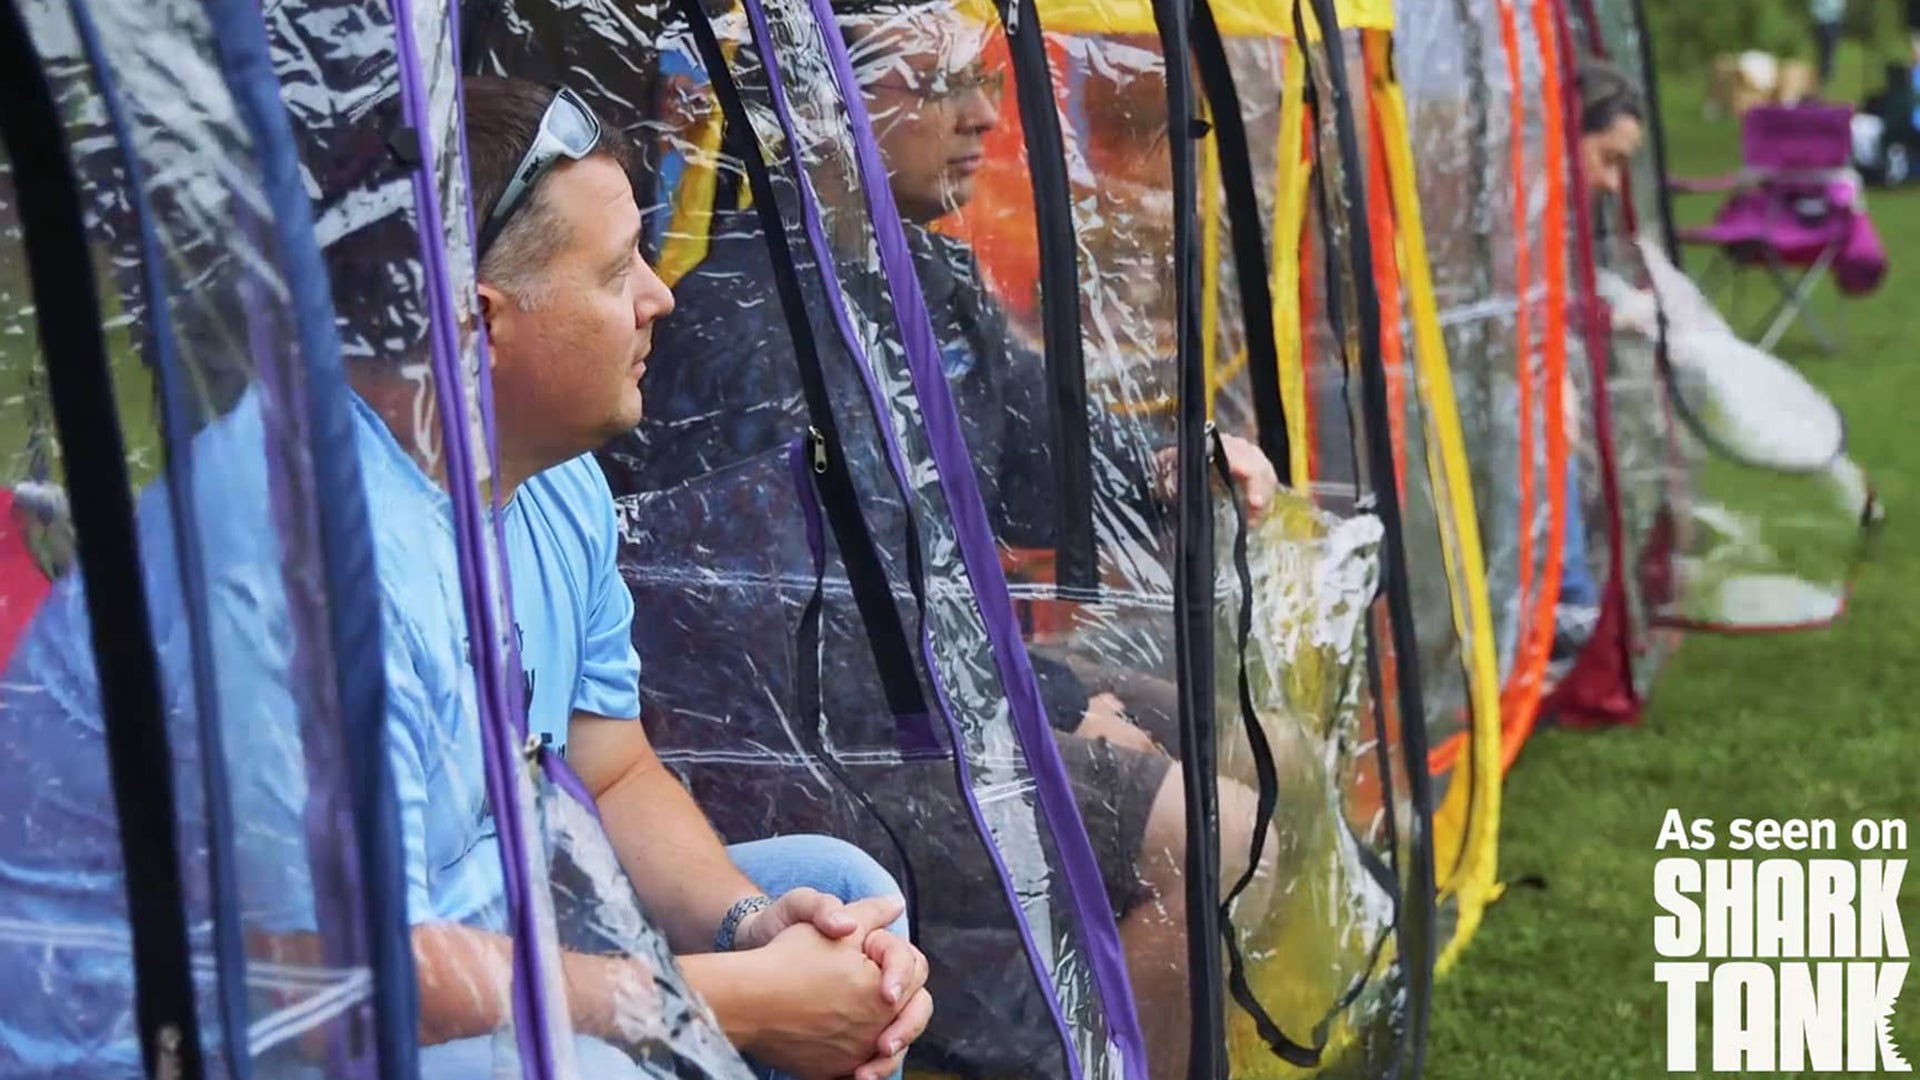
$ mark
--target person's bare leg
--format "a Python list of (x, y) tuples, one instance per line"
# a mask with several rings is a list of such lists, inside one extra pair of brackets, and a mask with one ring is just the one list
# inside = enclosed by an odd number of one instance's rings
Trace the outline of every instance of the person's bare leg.
[[(1186, 848), (1184, 784), (1179, 771), (1171, 771), (1156, 794), (1149, 814), (1138, 863), (1144, 886), (1141, 902), (1118, 924), (1154, 1080), (1182, 1080), (1186, 1075), (1191, 1033), (1187, 955), (1185, 866)], [(1231, 887), (1246, 867), (1257, 802), (1253, 792), (1236, 783), (1220, 783), (1222, 889)], [(1250, 919), (1264, 911), (1273, 886), (1272, 854), (1275, 847), (1270, 837), (1262, 861), (1268, 865), (1242, 896), (1237, 909)]]

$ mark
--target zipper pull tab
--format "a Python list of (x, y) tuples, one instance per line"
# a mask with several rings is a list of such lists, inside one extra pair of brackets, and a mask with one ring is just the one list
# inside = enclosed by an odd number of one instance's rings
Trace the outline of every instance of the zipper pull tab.
[(811, 457), (813, 470), (816, 474), (823, 475), (828, 471), (829, 463), (827, 448), (823, 437), (817, 428), (809, 428), (807, 436)]

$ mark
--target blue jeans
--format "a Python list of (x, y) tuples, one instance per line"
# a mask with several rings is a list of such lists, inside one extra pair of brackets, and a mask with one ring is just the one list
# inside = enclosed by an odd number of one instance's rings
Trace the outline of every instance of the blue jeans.
[[(837, 839), (815, 835), (792, 835), (730, 846), (727, 852), (736, 866), (766, 894), (776, 896), (796, 888), (810, 887), (849, 903), (871, 897), (900, 895), (901, 890), (884, 867), (860, 849)], [(511, 1061), (514, 1047), (512, 1035), (504, 1033), (420, 1047), (420, 1074), (424, 1080), (489, 1080), (503, 1064), (503, 1075), (518, 1076)], [(621, 1050), (602, 1040), (577, 1036), (574, 1050), (583, 1080), (644, 1080), (647, 1074)], [(788, 1080), (782, 1074), (756, 1065), (754, 1071), (765, 1080)], [(904, 939), (909, 931), (904, 915), (888, 928)]]
[[(767, 895), (776, 897), (795, 888), (810, 887), (849, 903), (872, 897), (901, 895), (901, 889), (884, 867), (862, 850), (840, 840), (820, 835), (793, 835), (733, 845), (727, 851), (734, 864)], [(785, 1075), (754, 1063), (754, 1071), (765, 1080), (789, 1080)], [(909, 934), (905, 913), (887, 928), (904, 940)]]
[(1579, 469), (1577, 459), (1569, 455), (1562, 553), (1563, 565), (1558, 602), (1566, 605), (1596, 608), (1600, 602), (1600, 594), (1588, 562), (1588, 550), (1584, 524), (1584, 510), (1578, 483)]
[[(901, 895), (901, 889), (885, 868), (865, 852), (843, 841), (826, 836), (801, 834), (731, 845), (727, 852), (736, 867), (768, 895), (775, 897), (797, 888), (809, 887), (849, 903), (868, 898)], [(887, 928), (903, 939), (908, 936), (909, 928), (904, 914)]]

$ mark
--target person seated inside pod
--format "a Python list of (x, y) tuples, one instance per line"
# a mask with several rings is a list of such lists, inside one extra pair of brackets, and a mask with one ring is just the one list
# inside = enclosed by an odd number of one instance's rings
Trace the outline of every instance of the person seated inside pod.
[[(1051, 548), (1054, 486), (1045, 360), (1013, 338), (999, 301), (983, 287), (974, 255), (964, 243), (929, 228), (970, 201), (985, 136), (997, 122), (1001, 80), (979, 61), (987, 29), (957, 13), (948, 0), (839, 0), (836, 5), (899, 212), (997, 539), (1016, 547)], [(613, 490), (630, 506), (664, 494), (667, 517), (711, 519), (719, 528), (750, 532), (739, 509), (765, 500), (704, 496), (703, 509), (690, 514), (672, 493), (725, 482), (809, 428), (792, 337), (777, 297), (769, 247), (753, 210), (716, 212), (706, 258), (676, 284), (677, 311), (657, 327), (644, 421), (601, 453)], [(1183, 1075), (1188, 1041), (1183, 868), (1186, 837), (1182, 780), (1166, 747), (1179, 748), (1171, 691), (1122, 672), (1085, 672), (1034, 653), (1045, 706), (1121, 931), (1156, 1078)], [(705, 598), (694, 617), (712, 623), (713, 649), (680, 658), (695, 668), (689, 699), (717, 701), (710, 683), (756, 679), (761, 665), (748, 655), (781, 656), (789, 648), (787, 624), (770, 625), (763, 641), (744, 628), (760, 614), (713, 607)], [(884, 286), (867, 267), (857, 184), (816, 183), (833, 243), (843, 246), (836, 268), (857, 315), (885, 327)], [(1171, 450), (1127, 476), (1128, 450), (1095, 450), (1130, 519), (1152, 529), (1164, 525), (1164, 476), (1170, 472)], [(1220, 843), (1229, 880), (1245, 866), (1256, 802), (1250, 790), (1223, 780)], [(920, 913), (926, 925), (986, 918), (979, 906), (999, 902), (991, 889), (950, 889), (921, 871)], [(1275, 469), (1250, 442), (1227, 436), (1229, 463), (1251, 513), (1265, 512), (1278, 489)], [(827, 315), (828, 300), (802, 241), (793, 244), (825, 368), (853, 370)], [(873, 698), (828, 676), (823, 705), (838, 740), (873, 718)], [(939, 1031), (971, 1028), (967, 1003), (940, 986)], [(645, 625), (635, 631), (668, 655), (685, 651), (686, 627)], [(869, 421), (868, 403), (852, 390), (835, 408), (843, 428)], [(747, 799), (746, 780), (727, 780), (706, 802), (715, 813)], [(900, 536), (898, 510), (864, 506), (876, 537)], [(711, 735), (783, 744), (793, 737), (783, 718), (770, 731)], [(927, 825), (934, 830), (973, 828), (957, 803)], [(764, 543), (762, 536), (708, 537), (689, 550)], [(722, 651), (747, 657), (726, 676), (717, 675)], [(884, 806), (893, 796), (882, 779), (870, 794)], [(655, 526), (629, 519), (630, 536), (650, 535)], [(873, 450), (861, 465), (878, 477), (884, 469)], [(742, 828), (757, 828), (758, 810), (743, 813)], [(782, 199), (790, 225), (798, 210)]]
[[(640, 668), (628, 636), (632, 601), (614, 565), (617, 534), (607, 484), (589, 451), (638, 420), (652, 327), (674, 300), (638, 253), (639, 213), (626, 173), (629, 148), (571, 93), (511, 80), (469, 79), (464, 87), (476, 220), (485, 223), (478, 289), (497, 389), (498, 492), (533, 731), (574, 767), (640, 900), (729, 1038), (765, 1072), (814, 1080), (892, 1076), (930, 1015), (925, 958), (907, 941), (898, 887), (873, 859), (839, 840), (799, 835), (728, 849), (652, 750), (638, 718)], [(345, 325), (379, 326), (374, 354), (349, 357), (357, 450), (373, 534), (386, 687), (385, 727), (405, 850), (405, 892), (418, 985), (421, 1074), (431, 1080), (489, 1077), (512, 1051), (512, 939), (505, 933), (506, 885), (485, 770), (451, 513), (431, 407), (424, 402), (425, 321), (392, 315), (417, 303), (392, 287), (411, 278), (412, 219), (391, 214), (333, 243), (328, 256)], [(294, 669), (293, 622), (278, 586), (282, 539), (271, 508), (286, 477), (269, 477), (261, 401), (252, 393), (195, 437), (195, 523), (210, 581), (204, 624), (181, 598), (164, 484), (142, 493), (140, 531), (179, 778), (180, 837), (205, 837), (194, 717), (217, 700), (223, 719), (250, 956), (311, 962), (321, 921), (308, 869), (305, 755), (298, 720), (309, 693)], [(125, 940), (127, 913), (81, 574), (67, 575), (30, 629), (0, 691), (0, 756), (19, 775), (56, 776), (57, 783), (12, 783), (0, 800), (0, 981), (0, 1075), (142, 1076), (127, 952), (60, 950), (75, 935)], [(561, 956), (582, 1074), (596, 1079), (674, 1075), (673, 1065), (630, 1057), (627, 1040), (661, 1022), (660, 996), (672, 989), (651, 965), (597, 950)], [(208, 633), (218, 678), (196, 706), (188, 641)], [(322, 1057), (257, 1063), (254, 1075), (305, 1080), (325, 1074)], [(205, 848), (187, 844), (189, 911), (207, 912)], [(199, 1003), (206, 1024), (219, 1014), (211, 991)]]
[[(1584, 58), (1577, 64), (1576, 79), (1581, 102), (1580, 162), (1593, 204), (1586, 210), (1598, 221), (1608, 201), (1623, 198), (1630, 182), (1629, 169), (1644, 143), (1646, 107), (1643, 97), (1623, 72), (1603, 60)], [(1580, 477), (1580, 453), (1569, 455), (1561, 581), (1550, 670), (1556, 679), (1567, 674), (1598, 627), (1602, 598), (1590, 561)], [(1571, 446), (1583, 447), (1581, 400), (1569, 382), (1565, 396)]]

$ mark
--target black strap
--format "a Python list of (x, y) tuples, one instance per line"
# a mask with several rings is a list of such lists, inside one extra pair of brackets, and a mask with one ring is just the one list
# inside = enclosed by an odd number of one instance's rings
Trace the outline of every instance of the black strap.
[[(1413, 812), (1420, 820), (1410, 832), (1410, 865), (1397, 877), (1405, 880), (1397, 927), (1408, 1001), (1404, 1040), (1416, 1076), (1424, 1057), (1437, 943), (1434, 931), (1436, 893), (1431, 829), (1432, 787), (1414, 618), (1408, 579), (1405, 526), (1397, 486), (1389, 394), (1381, 344), (1381, 306), (1373, 275), (1372, 239), (1362, 212), (1367, 205), (1364, 164), (1349, 88), (1344, 47), (1333, 0), (1309, 0), (1321, 29), (1345, 203), (1363, 219), (1344, 236), (1355, 297), (1362, 401), (1370, 480), (1385, 538), (1382, 581), (1389, 617), (1389, 635), (1396, 661), (1403, 757)], [(1313, 52), (1298, 4), (1293, 15), (1310, 86), (1314, 85)], [(1317, 95), (1309, 95), (1317, 131), (1321, 117)], [(1316, 169), (1314, 183), (1324, 189), (1324, 169)], [(1328, 304), (1330, 314), (1340, 321), (1338, 304)], [(1331, 251), (1336, 245), (1328, 234), (1325, 246)]]
[[(1227, 986), (1236, 1004), (1251, 1017), (1258, 1033), (1274, 1053), (1297, 1068), (1318, 1068), (1325, 1044), (1324, 1035), (1315, 1046), (1307, 1046), (1286, 1035), (1254, 994), (1245, 973), (1245, 963), (1232, 913), (1233, 905), (1257, 877), (1270, 826), (1278, 805), (1279, 781), (1275, 757), (1254, 703), (1248, 665), (1249, 644), (1252, 632), (1254, 587), (1248, 559), (1248, 522), (1245, 509), (1237, 497), (1229, 497), (1235, 516), (1233, 559), (1241, 596), (1236, 623), (1237, 685), (1240, 715), (1255, 767), (1257, 805), (1245, 871), (1221, 899), (1220, 932), (1227, 956)], [(1223, 442), (1216, 430), (1212, 436), (1212, 454), (1217, 476), (1229, 492), (1233, 492), (1233, 481)]]
[[(890, 710), (896, 718), (929, 715), (909, 641), (865, 520), (839, 435), (811, 322), (769, 170), (757, 139), (752, 139), (740, 155), (752, 192), (757, 216), (768, 242), (776, 288), (794, 343), (803, 390), (813, 425), (802, 445), (809, 476), (795, 494), (804, 499), (814, 499), (834, 534)], [(910, 932), (920, 933), (917, 877), (904, 840), (859, 784), (854, 782), (825, 744), (826, 717), (821, 693), (822, 627), (827, 560), (824, 536), (813, 535), (810, 522), (809, 546), (814, 556), (814, 585), (796, 630), (798, 713), (813, 730), (813, 753), (880, 828), (896, 853)], [(752, 134), (741, 96), (707, 14), (696, 0), (677, 0), (694, 37), (729, 129)]]
[[(814, 445), (823, 462), (815, 471), (816, 486), (861, 616), (890, 711), (896, 718), (926, 716), (929, 712), (908, 635), (864, 515), (834, 413), (797, 266), (778, 207), (775, 190), (757, 139), (742, 156), (761, 227), (768, 245), (777, 294), (792, 337), (803, 394), (817, 437)], [(714, 31), (698, 0), (675, 0), (690, 27), (728, 126), (741, 132), (753, 132), (741, 96)]]
[(827, 721), (822, 703), (821, 680), (823, 658), (821, 633), (827, 565), (825, 540), (818, 527), (819, 491), (816, 481), (826, 458), (817, 433), (811, 431), (803, 441), (804, 474), (795, 477), (796, 495), (812, 504), (807, 515), (808, 545), (813, 558), (814, 581), (809, 600), (803, 609), (796, 634), (798, 715), (806, 720), (813, 739), (810, 747), (816, 760), (823, 764), (883, 832), (897, 857), (909, 933), (917, 938), (922, 933), (917, 876), (904, 840), (861, 785), (856, 784), (826, 744)]
[(1175, 651), (1187, 835), (1185, 868), (1191, 1032), (1188, 1060), (1189, 1080), (1216, 1080), (1229, 1074), (1225, 1040), (1225, 994), (1220, 937), (1219, 822), (1215, 735), (1214, 524), (1209, 463), (1208, 385), (1200, 329), (1195, 138), (1202, 133), (1195, 113), (1188, 9), (1183, 0), (1153, 0), (1152, 9), (1166, 70), (1166, 97), (1170, 139), (1173, 228), (1172, 270), (1177, 333), (1176, 529), (1174, 595)]
[[(1650, 146), (1657, 177), (1669, 177), (1665, 132), (1659, 87), (1660, 82), (1652, 35), (1648, 30), (1644, 0), (1631, 0), (1631, 11), (1638, 28), (1639, 50), (1645, 89)], [(1683, 248), (1679, 242), (1676, 222), (1673, 210), (1673, 189), (1663, 182), (1660, 186), (1659, 211), (1663, 242), (1676, 268), (1680, 268)]]
[(68, 480), (104, 721), (108, 768), (116, 807), (132, 943), (136, 1021), (147, 1075), (195, 1080), (204, 1074), (182, 889), (172, 766), (157, 659), (153, 648), (129, 479), (80, 191), (55, 101), (18, 9), (0, 3), (0, 132), (13, 166), (42, 356), (49, 358), (48, 389)]
[[(1326, 294), (1323, 299), (1336, 350), (1341, 358), (1342, 404), (1348, 411), (1346, 428), (1348, 459), (1356, 474), (1356, 493), (1364, 494), (1364, 487), (1357, 478), (1367, 471), (1358, 441), (1361, 426), (1353, 414), (1353, 364), (1349, 363), (1350, 349), (1345, 303), (1347, 298), (1339, 284), (1341, 280), (1338, 233), (1333, 216), (1334, 205), (1324, 182), (1324, 165), (1327, 155), (1320, 118), (1322, 114), (1319, 90), (1310, 47), (1303, 45), (1304, 99), (1309, 118), (1312, 149), (1311, 190), (1322, 235), (1322, 242), (1318, 248)], [(1304, 35), (1304, 24), (1300, 9), (1296, 4), (1294, 14), (1297, 34)]]
[(1213, 136), (1219, 152), (1226, 205), (1230, 221), (1236, 283), (1242, 304), (1252, 401), (1258, 444), (1286, 484), (1292, 486), (1290, 443), (1279, 376), (1278, 344), (1272, 316), (1272, 294), (1263, 217), (1255, 184), (1250, 147), (1232, 70), (1208, 0), (1195, 0), (1193, 30), (1194, 56), (1210, 106)]
[(1067, 160), (1052, 77), (1035, 0), (998, 0), (999, 12), (1009, 43), (1037, 223), (1044, 347), (1049, 379), (1055, 474), (1055, 588), (1062, 595), (1089, 601), (1099, 598), (1098, 559), (1094, 523), (1093, 458), (1083, 341), (1080, 324), (1079, 254), (1066, 164)]

